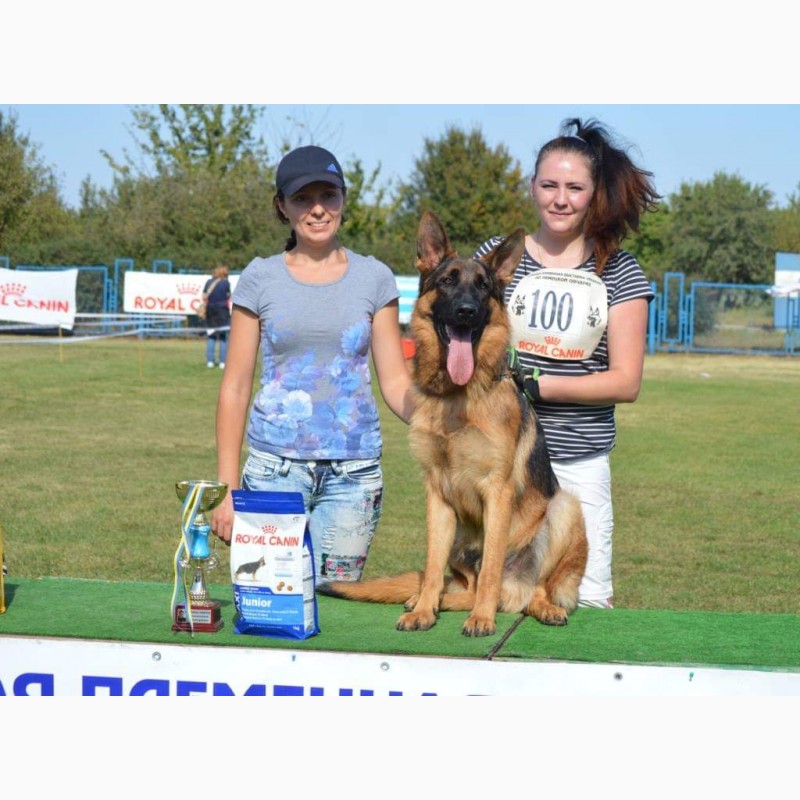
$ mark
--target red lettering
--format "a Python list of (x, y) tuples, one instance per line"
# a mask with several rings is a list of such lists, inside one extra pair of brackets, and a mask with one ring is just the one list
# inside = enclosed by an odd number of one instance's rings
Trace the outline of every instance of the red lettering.
[(280, 546), (299, 546), (299, 537), (293, 536), (282, 537), (278, 536), (270, 536), (269, 541), (269, 545)]
[(533, 352), (542, 355), (548, 355), (548, 346), (534, 342), (522, 340), (517, 343), (517, 349), (528, 352)]
[(233, 538), (237, 544), (257, 544), (262, 545), (266, 544), (265, 537), (263, 536), (254, 536), (250, 534), (243, 534), (239, 533)]
[(561, 349), (563, 348), (555, 348), (552, 353), (553, 357), (567, 359), (584, 359), (584, 350), (577, 348)]
[(69, 311), (69, 303), (66, 301), (52, 300), (35, 300), (22, 298), (14, 302), (14, 305), (19, 308), (28, 308), (43, 311), (58, 311), (66, 313)]

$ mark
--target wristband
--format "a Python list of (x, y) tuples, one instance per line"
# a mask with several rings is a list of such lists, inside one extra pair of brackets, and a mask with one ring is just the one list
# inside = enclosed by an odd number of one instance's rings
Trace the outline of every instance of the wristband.
[(535, 367), (532, 372), (526, 372), (524, 378), (522, 387), (525, 395), (531, 402), (541, 402), (542, 399), (538, 382), (541, 373), (539, 368)]

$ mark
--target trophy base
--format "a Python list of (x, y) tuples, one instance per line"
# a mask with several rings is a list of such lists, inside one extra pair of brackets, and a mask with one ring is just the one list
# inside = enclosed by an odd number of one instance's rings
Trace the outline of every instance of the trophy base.
[(191, 603), (191, 612), (193, 625), (190, 625), (186, 613), (186, 609), (184, 604), (175, 607), (172, 629), (174, 631), (215, 632), (221, 629), (224, 623), (221, 617), (221, 603), (217, 601), (209, 601), (202, 603)]

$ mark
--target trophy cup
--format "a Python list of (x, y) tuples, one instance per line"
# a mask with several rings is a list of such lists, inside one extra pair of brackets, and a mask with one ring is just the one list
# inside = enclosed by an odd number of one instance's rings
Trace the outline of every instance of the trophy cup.
[[(211, 599), (207, 589), (206, 572), (219, 566), (219, 558), (209, 544), (211, 528), (205, 514), (218, 506), (227, 493), (228, 484), (214, 481), (194, 481), (188, 480), (175, 483), (178, 498), (183, 502), (182, 517), (182, 536), (176, 557), (176, 592), (173, 598), (173, 630), (212, 632), (218, 631), (224, 625), (220, 611), (221, 604)], [(182, 569), (191, 577), (191, 585), (187, 579), (184, 584), (185, 602), (177, 604), (176, 597)]]

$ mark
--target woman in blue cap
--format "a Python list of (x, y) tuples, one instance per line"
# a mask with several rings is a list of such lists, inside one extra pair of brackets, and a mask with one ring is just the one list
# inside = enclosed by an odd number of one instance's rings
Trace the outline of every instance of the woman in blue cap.
[[(402, 350), (398, 317), (398, 289), (391, 269), (373, 257), (359, 255), (339, 243), (346, 193), (344, 175), (336, 156), (319, 146), (302, 146), (288, 153), (278, 165), (274, 203), (276, 216), (292, 230), (283, 253), (252, 260), (242, 273), (235, 289), (226, 367), (219, 394), (217, 414), (218, 479), (239, 488), (240, 457), (246, 431), (248, 454), (241, 480), (242, 489), (301, 492), (304, 496), (318, 580), (359, 580), (381, 512), (383, 483), (380, 460), (382, 445), (378, 408), (372, 390), (369, 358), (371, 353), (382, 397), (396, 415), (407, 422), (411, 413), (410, 378)], [(213, 516), (212, 529), (222, 540), (230, 541), (234, 512), (229, 494)], [(251, 405), (254, 370), (260, 348), (262, 369), (261, 384)]]

